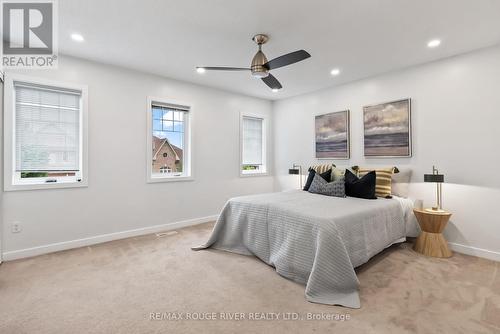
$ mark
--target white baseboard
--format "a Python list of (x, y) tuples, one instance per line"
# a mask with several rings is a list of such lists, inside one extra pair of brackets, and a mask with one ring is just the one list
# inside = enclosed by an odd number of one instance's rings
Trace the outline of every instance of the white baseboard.
[(448, 244), (453, 251), (464, 254), (489, 259), (491, 260), (500, 262), (500, 252), (497, 252), (488, 250), (460, 244), (454, 243), (449, 242)]
[[(35, 256), (54, 252), (87, 246), (115, 240), (165, 231), (191, 226), (217, 220), (218, 214), (210, 216), (170, 223), (130, 230), (112, 233), (74, 240), (56, 243), (18, 250), (3, 253), (3, 261), (8, 261)], [(463, 254), (484, 258), (500, 262), (500, 252), (497, 252), (465, 245), (449, 242), (449, 245), (452, 250)]]
[(158, 225), (136, 229), (112, 233), (106, 234), (80, 239), (56, 243), (7, 252), (3, 253), (3, 260), (7, 261), (30, 257), (54, 252), (93, 245), (96, 244), (115, 240), (138, 236), (181, 228), (200, 224), (217, 220), (218, 215), (213, 215), (205, 217)]

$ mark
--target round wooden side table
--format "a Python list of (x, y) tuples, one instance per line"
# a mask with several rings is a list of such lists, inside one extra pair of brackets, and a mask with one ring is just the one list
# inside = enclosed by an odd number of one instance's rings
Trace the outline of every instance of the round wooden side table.
[(447, 242), (442, 233), (451, 216), (451, 213), (444, 211), (438, 212), (427, 210), (414, 209), (413, 211), (416, 217), (422, 231), (416, 240), (413, 249), (418, 252), (425, 255), (434, 257), (447, 258), (452, 256), (452, 253), (449, 248)]

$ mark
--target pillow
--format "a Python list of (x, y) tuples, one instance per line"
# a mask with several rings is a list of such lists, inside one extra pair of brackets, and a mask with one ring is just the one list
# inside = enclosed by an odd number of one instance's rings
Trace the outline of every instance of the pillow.
[(340, 179), (344, 179), (345, 171), (345, 169), (343, 169), (343, 170), (336, 167), (332, 169), (331, 181), (335, 181)]
[(352, 169), (357, 171), (357, 176), (362, 177), (371, 171), (375, 171), (376, 175), (376, 189), (375, 193), (377, 197), (390, 198), (392, 197), (392, 175), (399, 172), (398, 167), (380, 168), (375, 169), (371, 168), (366, 168), (354, 166)]
[(318, 173), (323, 173), (336, 167), (335, 164), (329, 163), (331, 164), (325, 164), (310, 166), (309, 170), (312, 169), (316, 171)]
[[(317, 174), (316, 172), (314, 169), (310, 168), (309, 170), (309, 174), (304, 187), (303, 190), (308, 191), (311, 184), (313, 180), (315, 175)], [(330, 181), (331, 177), (332, 169), (330, 169), (325, 172), (321, 174), (318, 174), (319, 175), (325, 180), (328, 182)]]
[(399, 168), (400, 172), (392, 175), (392, 194), (396, 196), (403, 197), (408, 197), (409, 193), (409, 186), (411, 178), (412, 173), (412, 169), (403, 168), (405, 169)]
[(372, 171), (363, 176), (364, 177), (359, 178), (350, 171), (346, 169), (345, 176), (345, 191), (347, 196), (368, 199), (376, 199), (375, 193), (376, 183), (376, 175), (375, 171)]
[(312, 182), (308, 191), (311, 193), (321, 194), (324, 195), (338, 197), (345, 197), (345, 181), (343, 177), (337, 181), (329, 182), (324, 179), (317, 174), (315, 174)]
[(346, 170), (350, 170), (352, 172), (356, 175), (357, 175), (357, 172), (353, 170), (349, 167), (339, 167), (335, 166), (332, 170), (332, 181), (333, 181), (345, 175)]

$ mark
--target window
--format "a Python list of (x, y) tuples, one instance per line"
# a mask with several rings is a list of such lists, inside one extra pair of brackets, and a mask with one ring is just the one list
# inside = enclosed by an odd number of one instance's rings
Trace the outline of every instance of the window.
[(265, 119), (261, 116), (242, 115), (241, 120), (241, 170), (240, 168), (241, 175), (264, 174), (267, 172), (266, 159), (266, 140)]
[(155, 182), (191, 179), (190, 163), (189, 126), (190, 107), (168, 103), (157, 100), (150, 100), (148, 116), (148, 182)]
[(39, 188), (51, 188), (86, 185), (87, 181), (84, 174), (86, 161), (86, 154), (84, 154), (84, 144), (86, 140), (84, 109), (84, 99), (86, 99), (86, 88), (82, 87), (78, 88), (71, 86), (46, 84), (39, 81), (25, 80), (19, 80), (12, 78), (6, 81), (6, 133), (5, 162), (6, 180), (11, 180), (5, 184), (6, 190), (34, 189)]

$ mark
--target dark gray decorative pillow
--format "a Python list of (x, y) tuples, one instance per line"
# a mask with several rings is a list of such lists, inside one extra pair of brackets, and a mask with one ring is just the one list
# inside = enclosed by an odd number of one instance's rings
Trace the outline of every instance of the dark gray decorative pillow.
[(311, 193), (315, 193), (329, 196), (340, 197), (346, 197), (345, 190), (345, 183), (344, 176), (339, 177), (338, 179), (332, 182), (328, 182), (320, 176), (316, 174), (308, 190)]

